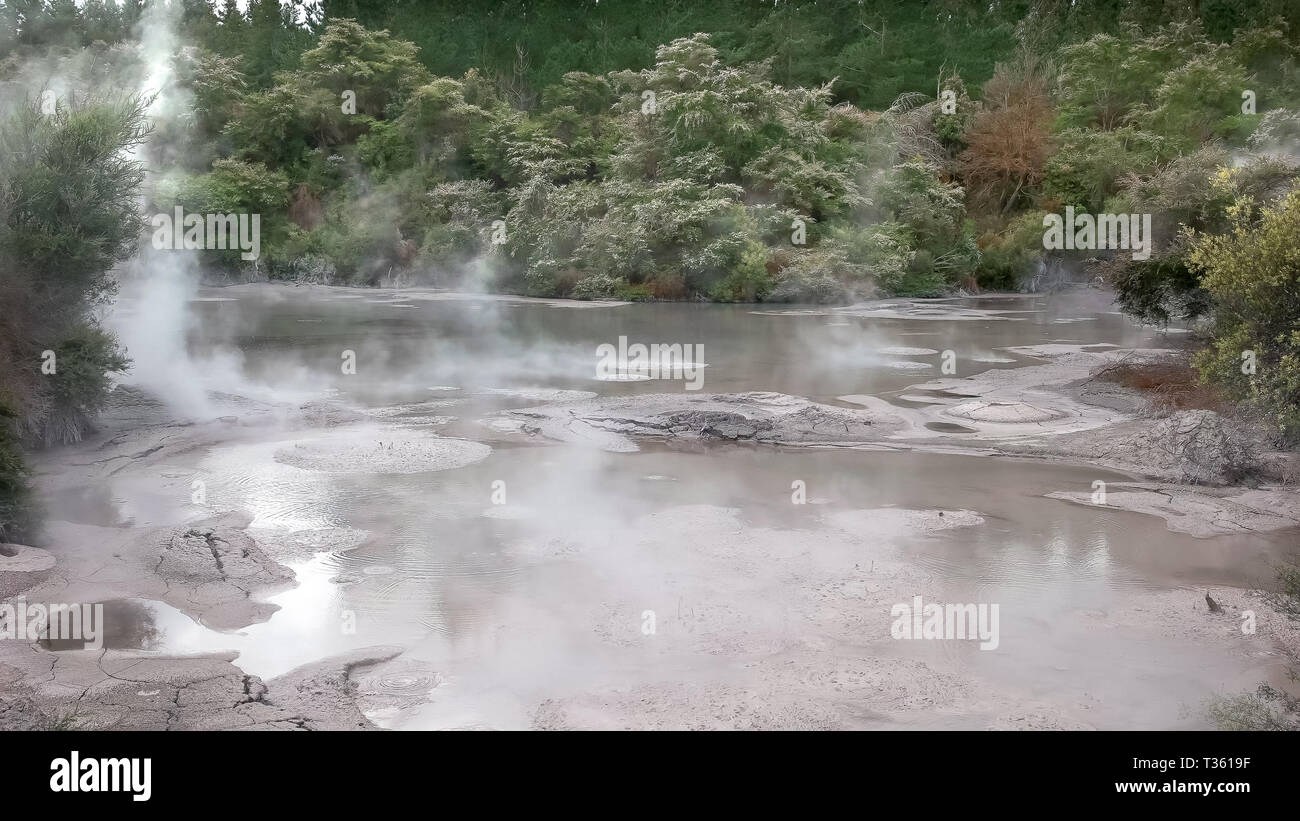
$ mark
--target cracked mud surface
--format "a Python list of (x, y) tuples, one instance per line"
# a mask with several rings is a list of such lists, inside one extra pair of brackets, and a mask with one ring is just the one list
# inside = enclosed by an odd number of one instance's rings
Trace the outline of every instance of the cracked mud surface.
[(0, 729), (168, 730), (276, 729), (281, 730), (355, 730), (376, 729), (357, 708), (354, 675), (400, 654), (400, 648), (377, 647), (307, 665), (266, 682), (233, 666), (234, 654), (169, 658), (111, 651), (77, 651), (55, 654), (32, 648), (0, 655), (0, 682), (8, 694), (0, 700)]
[(137, 597), (149, 598), (168, 603), (213, 629), (234, 629), (268, 619), (277, 609), (275, 605), (258, 600), (253, 594), (293, 584), (293, 572), (269, 558), (243, 529), (247, 517), (225, 516), (181, 526), (131, 529), (99, 527), (61, 522), (50, 523), (48, 535), (61, 546), (58, 565), (44, 580), (26, 591), (27, 599), (75, 602)]
[[(4, 641), (0, 643), (0, 729), (127, 729), (131, 730), (232, 729), (374, 729), (357, 707), (353, 673), (397, 656), (401, 648), (373, 648), (311, 664), (265, 682), (235, 667), (236, 653), (173, 657), (140, 651), (104, 649), (50, 651), (35, 643)], [(267, 556), (244, 531), (235, 516), (177, 527), (131, 530), (61, 524), (59, 538), (84, 549), (64, 552), (56, 568), (45, 552), (30, 547), (0, 561), (0, 586), (17, 587), (27, 601), (94, 601), (129, 596), (144, 596), (171, 604), (201, 623), (220, 629), (233, 629), (269, 618), (277, 608), (253, 596), (293, 582), (293, 573)], [(39, 582), (32, 585), (31, 567), (44, 568)]]

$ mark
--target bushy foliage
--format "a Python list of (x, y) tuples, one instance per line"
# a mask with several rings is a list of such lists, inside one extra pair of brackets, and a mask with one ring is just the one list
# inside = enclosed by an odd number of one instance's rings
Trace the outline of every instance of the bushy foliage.
[[(404, 39), (417, 12), (377, 16), (362, 2), (328, 6), (313, 41), (300, 41), (269, 77), (248, 67), (250, 31), (278, 25), (263, 11), (231, 20), (228, 44), (207, 29), (199, 39), (220, 51), (189, 54), (185, 73), (196, 99), (195, 143), (228, 154), (204, 173), (160, 191), (160, 201), (264, 203), (265, 267), (273, 276), (333, 276), (363, 284), (402, 270), (426, 281), (555, 296), (627, 293), (668, 298), (744, 299), (946, 293), (956, 288), (1014, 287), (1039, 255), (1022, 215), (1071, 205), (1095, 212), (1123, 201), (1127, 179), (1147, 179), (1209, 139), (1243, 142), (1257, 120), (1236, 116), (1241, 86), (1273, 62), (1295, 56), (1283, 24), (1245, 26), (1260, 15), (1245, 15), (1232, 42), (1215, 41), (1195, 16), (1171, 24), (1132, 13), (1086, 33), (1075, 25), (1087, 12), (1035, 9), (1041, 25), (1058, 25), (1060, 37), (1029, 37), (1021, 26), (1021, 51), (992, 50), (985, 68), (935, 69), (934, 97), (901, 86), (885, 112), (865, 112), (852, 104), (866, 89), (855, 66), (875, 66), (894, 49), (885, 20), (862, 8), (779, 10), (766, 14), (751, 35), (687, 33), (612, 67), (575, 52), (547, 54), (543, 85), (526, 36), (448, 77), (445, 68), (462, 44), (443, 38)], [(1176, 246), (1172, 252), (1116, 276), (1153, 305), (1172, 304), (1196, 289)], [(824, 48), (840, 37), (815, 22), (824, 13), (857, 19), (880, 54), (845, 43), (838, 78), (814, 68), (818, 58), (795, 47)], [(949, 25), (967, 28), (991, 10), (952, 11)], [(279, 189), (233, 197), (227, 183)], [(1204, 312), (1203, 302), (1192, 299), (1169, 315)], [(544, 29), (547, 11), (540, 7), (527, 32)], [(978, 95), (964, 78), (990, 76)], [(1284, 119), (1271, 115), (1269, 130), (1286, 134)], [(921, 21), (913, 20), (897, 36), (916, 36)], [(875, 98), (890, 84), (882, 79), (869, 92)], [(935, 42), (958, 47), (944, 30)]]
[[(20, 418), (22, 431), (41, 443), (77, 440), (105, 391), (104, 371), (120, 370), (123, 364), (110, 337), (94, 326), (91, 310), (109, 299), (116, 289), (109, 270), (133, 252), (143, 227), (135, 196), (142, 177), (141, 166), (123, 150), (137, 144), (145, 134), (143, 102), (134, 98), (119, 102), (91, 102), (75, 108), (61, 106), (47, 116), (34, 103), (21, 106), (0, 123), (0, 290), (7, 296), (3, 317), (6, 360), (2, 393)], [(55, 352), (57, 374), (41, 373), (43, 351)]]
[(1069, 205), (1094, 214), (1105, 210), (1106, 201), (1118, 191), (1121, 179), (1129, 175), (1146, 173), (1153, 169), (1160, 155), (1162, 140), (1153, 134), (1128, 126), (1108, 131), (1073, 127), (1055, 135), (1057, 150), (1047, 162), (1043, 178), (1042, 197), (1057, 207)]
[(1189, 230), (1204, 234), (1219, 234), (1230, 230), (1229, 208), (1235, 203), (1253, 203), (1256, 211), (1277, 201), (1297, 180), (1300, 170), (1280, 159), (1262, 155), (1235, 169), (1228, 169), (1228, 155), (1221, 149), (1210, 147), (1167, 163), (1146, 177), (1131, 173), (1122, 181), (1115, 205), (1127, 211), (1153, 214), (1154, 249), (1149, 259), (1139, 261), (1120, 255), (1109, 261), (1104, 269), (1122, 308), (1140, 319), (1157, 324), (1198, 319), (1214, 310), (1214, 301), (1189, 263)]
[(849, 265), (842, 251), (827, 243), (820, 248), (800, 251), (792, 255), (792, 259), (782, 267), (780, 276), (768, 297), (769, 301), (816, 304), (835, 303), (844, 301), (846, 295), (845, 270)]
[(0, 542), (14, 541), (21, 537), (30, 525), (31, 514), (30, 505), (30, 494), (26, 483), (27, 473), (18, 438), (14, 431), (18, 427), (17, 411), (0, 401)]
[(1012, 290), (1018, 288), (1027, 272), (1034, 270), (1045, 255), (1043, 244), (1043, 212), (1031, 211), (1015, 217), (1001, 232), (990, 232), (981, 236), (978, 243), (980, 248), (979, 266), (975, 273), (976, 282), (982, 288), (994, 290)]
[(1173, 149), (1194, 150), (1206, 141), (1240, 132), (1248, 134), (1254, 121), (1244, 121), (1239, 117), (1243, 90), (1250, 85), (1246, 72), (1226, 44), (1206, 49), (1167, 73), (1155, 93), (1151, 110), (1138, 109), (1134, 112), (1133, 119), (1149, 121), (1154, 132), (1165, 137)]
[(1201, 275), (1203, 286), (1214, 301), (1214, 336), (1211, 344), (1196, 357), (1203, 375), (1230, 395), (1254, 405), (1289, 436), (1300, 439), (1300, 272), (1300, 258), (1296, 249), (1296, 237), (1300, 235), (1300, 189), (1294, 189), (1275, 206), (1261, 209), (1247, 198), (1239, 198), (1227, 209), (1232, 228), (1225, 234), (1200, 235), (1194, 238), (1189, 257), (1190, 266)]
[(111, 336), (96, 325), (93, 311), (115, 292), (110, 269), (133, 253), (143, 225), (135, 198), (143, 171), (128, 152), (145, 135), (144, 102), (134, 98), (123, 100), (91, 100), (75, 106), (60, 104), (51, 113), (30, 100), (0, 118), (0, 302), (5, 308), (0, 314), (0, 535), (7, 537), (22, 527), (24, 494), (19, 439), (44, 445), (78, 440), (105, 399), (111, 375), (127, 365)]

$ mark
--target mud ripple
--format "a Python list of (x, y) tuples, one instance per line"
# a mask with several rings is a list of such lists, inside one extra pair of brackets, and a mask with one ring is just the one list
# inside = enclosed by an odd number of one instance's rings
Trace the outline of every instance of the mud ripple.
[(396, 432), (390, 430), (376, 433), (370, 436), (345, 435), (325, 436), (292, 442), (276, 451), (274, 457), (277, 462), (306, 470), (336, 474), (408, 474), (460, 468), (485, 459), (491, 452), (491, 448), (479, 442), (417, 434), (409, 431)]

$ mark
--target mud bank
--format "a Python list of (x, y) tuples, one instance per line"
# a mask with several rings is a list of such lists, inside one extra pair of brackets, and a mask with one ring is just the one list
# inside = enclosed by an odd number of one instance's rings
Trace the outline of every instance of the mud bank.
[[(483, 422), (492, 429), (621, 452), (635, 452), (638, 440), (757, 442), (770, 445), (909, 448), (999, 456), (1033, 457), (1066, 463), (1091, 465), (1158, 481), (1108, 495), (1105, 505), (1165, 517), (1171, 530), (1197, 535), (1270, 531), (1300, 526), (1300, 489), (1287, 481), (1293, 455), (1268, 452), (1261, 433), (1206, 409), (1157, 414), (1148, 409), (1148, 399), (1136, 391), (1092, 378), (1098, 371), (1121, 360), (1140, 361), (1169, 354), (1161, 350), (1125, 350), (1106, 346), (1055, 343), (1007, 348), (1008, 353), (1044, 360), (1040, 364), (920, 382), (898, 393), (899, 402), (865, 394), (837, 397), (847, 408), (776, 393), (710, 394), (656, 394), (566, 402), (503, 412)], [(1048, 497), (1092, 503), (1090, 495), (1053, 492)]]
[[(1134, 415), (1071, 395), (1067, 388), (1084, 379), (1093, 369), (1117, 360), (1120, 353), (1085, 353), (1076, 346), (1064, 352), (1017, 349), (1017, 353), (1051, 356), (1051, 363), (1006, 370), (990, 370), (968, 377), (935, 380), (917, 384), (902, 392), (902, 398), (919, 407), (908, 407), (871, 395), (840, 396), (839, 401), (860, 407), (833, 406), (779, 393), (703, 394), (665, 393), (558, 403), (504, 412), (488, 422), (492, 427), (617, 450), (633, 449), (635, 438), (716, 439), (784, 445), (857, 445), (896, 442), (989, 446), (1021, 439), (1037, 439), (1108, 426), (1132, 419)], [(963, 424), (972, 436), (946, 436), (926, 426), (943, 421)]]
[(1080, 492), (1051, 492), (1047, 497), (1083, 504), (1137, 512), (1164, 518), (1169, 530), (1204, 537), (1252, 532), (1261, 533), (1300, 527), (1300, 491), (1293, 487), (1282, 487), (1254, 489), (1237, 487), (1217, 488), (1200, 488), (1164, 483), (1111, 483), (1103, 496)]
[(901, 426), (902, 421), (888, 412), (853, 410), (826, 405), (787, 395), (762, 392), (724, 395), (662, 394), (563, 403), (508, 412), (486, 423), (495, 430), (536, 434), (567, 443), (592, 445), (607, 450), (625, 452), (636, 451), (635, 438), (703, 439), (788, 444), (862, 443)]

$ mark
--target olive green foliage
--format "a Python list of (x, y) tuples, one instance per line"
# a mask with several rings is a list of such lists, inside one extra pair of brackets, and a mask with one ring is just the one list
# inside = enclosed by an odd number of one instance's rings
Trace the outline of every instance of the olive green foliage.
[(1014, 290), (1029, 271), (1033, 271), (1044, 256), (1043, 241), (1043, 212), (1031, 211), (1020, 215), (1011, 221), (999, 232), (991, 232), (980, 237), (980, 260), (976, 275), (978, 283), (983, 288), (999, 290)]
[(1153, 170), (1160, 155), (1161, 139), (1153, 134), (1129, 126), (1109, 131), (1085, 128), (1071, 128), (1056, 134), (1057, 151), (1047, 162), (1042, 194), (1045, 199), (1061, 206), (1071, 205), (1080, 210), (1095, 213), (1104, 211), (1107, 200), (1117, 192), (1122, 178), (1131, 174), (1143, 174)]
[[(623, 294), (753, 301), (772, 295), (793, 262), (785, 299), (806, 276), (804, 257), (834, 230), (842, 247), (819, 251), (838, 285), (817, 291), (937, 294), (967, 277), (979, 255), (961, 217), (962, 190), (925, 162), (897, 163), (899, 139), (894, 124), (833, 99), (832, 86), (786, 87), (772, 81), (772, 62), (728, 64), (708, 34), (681, 38), (658, 48), (653, 67), (601, 76), (572, 70), (541, 92), (537, 109), (525, 112), (509, 104), (510, 89), (472, 70), (460, 78), (430, 76), (410, 44), (342, 19), (325, 26), (318, 43), (264, 90), (231, 95), (250, 84), (235, 64), (208, 56), (190, 59), (203, 112), (226, 111), (226, 124), (199, 119), (195, 142), (229, 145), (230, 158), (215, 160), (209, 173), (173, 176), (155, 192), (155, 206), (262, 213), (264, 267), (273, 276), (314, 278), (327, 269), (335, 280), (372, 284), (399, 271), (412, 271), (435, 283), (512, 290), (536, 295), (592, 298)], [(233, 253), (208, 252), (209, 264), (238, 265)], [(224, 75), (224, 80), (204, 79), (205, 66)]]
[(1171, 22), (1147, 34), (1134, 25), (1116, 33), (1099, 34), (1084, 42), (1062, 47), (1058, 83), (1059, 124), (1062, 128), (1091, 127), (1112, 130), (1128, 124), (1138, 125), (1166, 140), (1165, 156), (1171, 156), (1176, 150), (1194, 148), (1210, 138), (1228, 136), (1241, 128), (1242, 91), (1251, 87), (1252, 65), (1265, 53), (1276, 55), (1287, 48), (1272, 40), (1261, 41), (1258, 28), (1238, 32), (1238, 43), (1216, 42), (1208, 38), (1199, 20)]
[(18, 426), (17, 413), (8, 405), (0, 404), (0, 541), (14, 541), (21, 537), (31, 524), (30, 496), (26, 483), (27, 474), (18, 439), (13, 430)]
[(1300, 259), (1295, 242), (1300, 233), (1300, 189), (1294, 189), (1275, 206), (1262, 208), (1246, 197), (1239, 198), (1227, 209), (1231, 225), (1229, 233), (1195, 236), (1189, 255), (1189, 264), (1202, 278), (1202, 284), (1214, 302), (1214, 335), (1211, 344), (1198, 354), (1196, 362), (1203, 375), (1230, 394), (1257, 408), (1290, 437), (1300, 438), (1300, 313)]
[[(394, 277), (551, 296), (629, 294), (666, 298), (826, 300), (873, 293), (929, 295), (976, 287), (1013, 287), (1043, 256), (1027, 234), (1025, 215), (1070, 205), (1095, 212), (1121, 201), (1127, 180), (1150, 178), (1212, 140), (1245, 147), (1261, 117), (1281, 135), (1287, 123), (1270, 111), (1294, 94), (1296, 40), (1273, 2), (1245, 2), (1177, 15), (1155, 2), (977, 3), (794, 2), (767, 7), (733, 0), (673, 15), (644, 0), (579, 3), (509, 1), (472, 10), (450, 2), (399, 4), (338, 0), (315, 6), (257, 1), (244, 10), (184, 4), (182, 29), (195, 44), (177, 64), (195, 99), (184, 165), (155, 194), (154, 204), (261, 212), (264, 257), (254, 266), (273, 276), (369, 284)], [(1197, 289), (1179, 254), (1167, 254), (1116, 276), (1163, 305)], [(1258, 116), (1240, 113), (1241, 90), (1265, 77)], [(233, 252), (206, 252), (213, 268), (241, 266)], [(1169, 315), (1204, 313), (1203, 300), (1192, 299)], [(50, 33), (41, 12), (24, 29)], [(998, 194), (994, 215), (982, 198)], [(949, 91), (956, 109), (941, 107)]]
[[(516, 132), (532, 144), (514, 145), (508, 153), (526, 160), (515, 168), (522, 178), (505, 221), (511, 233), (505, 256), (523, 270), (526, 286), (531, 293), (555, 295), (596, 275), (651, 285), (661, 271), (682, 279), (688, 292), (724, 301), (763, 299), (772, 289), (769, 246), (790, 248), (798, 219), (814, 242), (826, 220), (852, 217), (866, 202), (857, 179), (868, 167), (859, 151), (827, 134), (830, 89), (785, 89), (770, 82), (766, 65), (726, 66), (706, 35), (698, 35), (661, 47), (654, 69), (611, 75), (613, 102), (600, 131), (611, 135), (607, 166), (592, 179), (590, 162), (569, 148), (577, 140)], [(562, 86), (591, 85), (584, 75), (567, 75)]]

